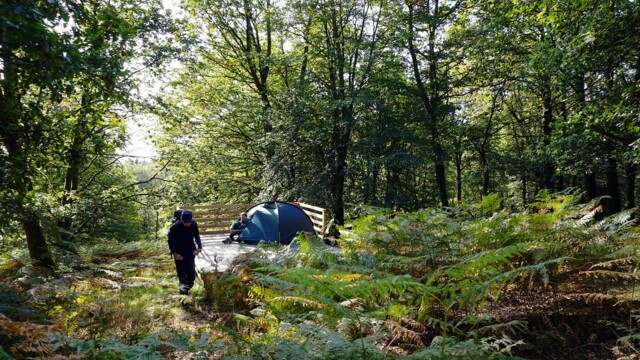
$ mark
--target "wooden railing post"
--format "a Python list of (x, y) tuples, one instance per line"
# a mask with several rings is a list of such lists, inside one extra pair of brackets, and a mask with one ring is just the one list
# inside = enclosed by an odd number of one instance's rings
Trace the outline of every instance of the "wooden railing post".
[(323, 210), (322, 214), (323, 218), (322, 234), (321, 237), (323, 241), (326, 235), (326, 228), (327, 224), (326, 217), (326, 209), (323, 209)]

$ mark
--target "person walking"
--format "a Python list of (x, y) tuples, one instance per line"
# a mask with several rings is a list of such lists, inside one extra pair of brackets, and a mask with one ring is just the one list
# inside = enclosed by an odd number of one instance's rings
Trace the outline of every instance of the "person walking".
[(195, 257), (202, 251), (202, 246), (197, 223), (193, 219), (191, 211), (183, 210), (179, 221), (175, 222), (170, 228), (168, 234), (168, 243), (171, 254), (174, 260), (179, 282), (179, 293), (182, 295), (188, 295), (188, 291), (193, 287), (196, 276), (195, 265)]

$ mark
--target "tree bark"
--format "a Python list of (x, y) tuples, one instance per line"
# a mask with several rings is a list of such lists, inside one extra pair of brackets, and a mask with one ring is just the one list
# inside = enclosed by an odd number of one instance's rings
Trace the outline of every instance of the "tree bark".
[(436, 176), (441, 204), (444, 208), (445, 207), (449, 206), (446, 182), (446, 177), (445, 164), (439, 161), (436, 165)]
[(551, 159), (549, 152), (550, 148), (552, 132), (552, 124), (554, 120), (553, 113), (553, 107), (550, 80), (546, 77), (542, 81), (543, 90), (543, 142), (545, 149), (545, 162), (543, 172), (543, 177), (542, 182), (543, 188), (549, 191), (555, 191), (554, 184), (555, 165)]
[(484, 148), (484, 146), (479, 152), (480, 162), (481, 167), (482, 165), (482, 180), (483, 178), (482, 186), (482, 190), (481, 194), (483, 197), (488, 195), (489, 191), (490, 174), (489, 173), (488, 169), (488, 165), (486, 157), (486, 152)]
[(586, 200), (589, 201), (594, 199), (598, 196), (598, 192), (595, 174), (590, 171), (584, 174), (584, 187), (586, 191)]
[(49, 251), (42, 226), (41, 226), (38, 215), (33, 211), (28, 210), (23, 215), (23, 228), (26, 234), (28, 247), (30, 258), (40, 265), (43, 265), (51, 269), (55, 268), (55, 263)]
[(621, 199), (619, 189), (617, 166), (617, 160), (614, 158), (608, 158), (606, 166), (606, 179), (607, 195), (609, 195), (610, 199), (607, 204), (607, 214), (613, 214), (617, 213), (621, 211)]
[(522, 185), (521, 195), (522, 197), (523, 205), (526, 205), (527, 203), (527, 182), (526, 175), (523, 174), (521, 177)]
[[(79, 183), (82, 153), (81, 153), (83, 132), (87, 130), (82, 129), (84, 120), (80, 119), (78, 124), (75, 125), (73, 141), (70, 149), (66, 157), (67, 161), (67, 165), (64, 188), (64, 193), (62, 199), (62, 206), (73, 204), (73, 193), (77, 191), (79, 187)], [(67, 240), (69, 240), (69, 232), (72, 226), (72, 218), (65, 216), (58, 221), (58, 225), (62, 230), (62, 237)], [(82, 98), (82, 107), (86, 106), (85, 102), (86, 100), (85, 95)], [(81, 112), (81, 116), (85, 115)]]
[(5, 186), (14, 191), (16, 198), (20, 201), (19, 212), (25, 235), (31, 259), (50, 268), (54, 268), (55, 264), (47, 245), (43, 230), (41, 226), (38, 214), (26, 205), (28, 194), (32, 187), (27, 155), (24, 150), (24, 145), (20, 141), (25, 139), (22, 136), (24, 115), (21, 111), (21, 101), (20, 84), (17, 74), (17, 69), (12, 56), (13, 50), (6, 38), (7, 34), (0, 30), (0, 58), (4, 67), (3, 75), (5, 80), (0, 81), (0, 146), (4, 148), (7, 153), (7, 169), (11, 169)]
[(337, 224), (341, 225), (344, 224), (344, 196), (346, 161), (346, 157), (348, 150), (348, 146), (339, 142), (337, 149), (336, 147), (335, 166), (332, 184), (332, 191), (334, 198), (332, 210)]
[(368, 187), (367, 192), (365, 199), (366, 203), (370, 204), (373, 203), (377, 205), (376, 197), (378, 185), (378, 179), (380, 171), (380, 166), (376, 163), (370, 166), (371, 170), (370, 171), (370, 179), (368, 183)]
[[(413, 5), (409, 5), (409, 13), (408, 22), (409, 31), (408, 48), (412, 64), (412, 68), (420, 98), (422, 102), (426, 115), (426, 127), (429, 133), (429, 139), (433, 149), (434, 155), (435, 174), (440, 200), (442, 206), (448, 206), (448, 198), (446, 180), (446, 171), (444, 150), (440, 140), (440, 135), (438, 132), (438, 120), (437, 107), (440, 100), (438, 96), (438, 90), (436, 85), (437, 71), (437, 66), (435, 52), (435, 35), (436, 25), (430, 25), (429, 48), (430, 57), (428, 65), (428, 73), (430, 89), (427, 90), (422, 78), (419, 66), (419, 62), (417, 56), (418, 51), (415, 47), (413, 40), (414, 29), (413, 16), (414, 10)], [(434, 14), (437, 14), (437, 0), (435, 7)]]
[(456, 145), (455, 161), (456, 175), (456, 198), (458, 203), (462, 203), (462, 153), (463, 155), (462, 146), (462, 136), (458, 136), (455, 143)]
[(635, 189), (635, 180), (638, 173), (638, 165), (633, 163), (628, 163), (626, 166), (626, 201), (625, 208), (636, 208)]

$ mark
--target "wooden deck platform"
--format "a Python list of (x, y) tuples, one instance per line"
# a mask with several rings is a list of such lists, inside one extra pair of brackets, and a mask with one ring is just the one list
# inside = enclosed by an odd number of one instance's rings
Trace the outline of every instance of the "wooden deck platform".
[[(228, 244), (222, 242), (226, 237), (226, 235), (204, 235), (201, 239), (203, 250), (195, 259), (197, 273), (212, 272), (223, 272), (229, 269), (232, 260), (237, 256), (244, 253), (255, 251), (264, 251), (258, 250), (259, 246), (256, 244), (248, 244), (235, 242)], [(294, 242), (288, 246), (289, 251), (297, 252), (299, 249), (299, 244)], [(266, 252), (273, 251), (277, 251), (272, 248)]]
[(222, 242), (226, 237), (226, 235), (203, 235), (201, 239), (203, 250), (195, 259), (196, 264), (196, 268), (199, 273), (215, 271), (216, 272), (222, 272), (227, 270), (232, 260), (237, 256), (243, 253), (255, 251), (258, 245), (248, 244), (243, 244), (236, 242), (225, 244)]

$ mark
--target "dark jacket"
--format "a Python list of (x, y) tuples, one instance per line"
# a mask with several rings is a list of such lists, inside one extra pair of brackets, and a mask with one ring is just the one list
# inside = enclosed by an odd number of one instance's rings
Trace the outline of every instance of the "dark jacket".
[(239, 234), (247, 227), (249, 220), (248, 218), (246, 221), (238, 221), (232, 224), (231, 228), (230, 228), (232, 232), (236, 234)]
[(202, 247), (198, 226), (195, 221), (191, 223), (189, 227), (184, 226), (181, 221), (176, 221), (170, 228), (168, 234), (168, 243), (171, 254), (177, 253), (184, 257), (193, 257), (193, 251), (197, 249), (201, 249)]

